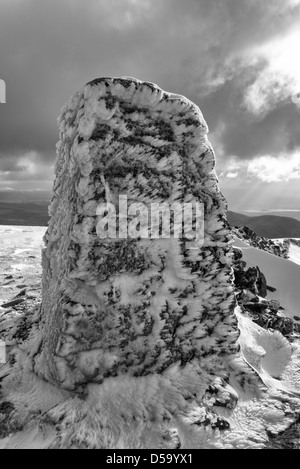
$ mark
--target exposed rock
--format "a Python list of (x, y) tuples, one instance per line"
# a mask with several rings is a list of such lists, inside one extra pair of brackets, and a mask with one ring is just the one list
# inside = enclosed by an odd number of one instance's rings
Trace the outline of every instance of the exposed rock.
[(3, 308), (7, 308), (15, 306), (25, 301), (24, 298), (17, 298), (13, 300), (8, 302), (1, 305)]
[(279, 301), (274, 299), (270, 299), (268, 303), (269, 303), (268, 306), (269, 307), (271, 311), (277, 313), (275, 312), (279, 311), (280, 307), (280, 303)]
[(289, 242), (296, 245), (300, 247), (300, 239), (296, 239), (292, 238), (288, 240), (284, 240), (286, 241), (290, 241)]
[(267, 284), (266, 279), (264, 275), (260, 270), (258, 266), (254, 267), (250, 267), (245, 271), (246, 263), (242, 259), (242, 253), (240, 249), (234, 248), (234, 264), (235, 284), (238, 289), (246, 289), (250, 290), (253, 294), (257, 294), (263, 297), (267, 297)]
[[(300, 331), (300, 326), (291, 319), (280, 315), (281, 306), (279, 301), (274, 299), (265, 299), (268, 291), (274, 292), (276, 289), (267, 285), (267, 280), (258, 267), (248, 267), (242, 256), (242, 251), (238, 248), (234, 248), (234, 266), (236, 293), (238, 302), (244, 312), (248, 313), (253, 321), (260, 326), (266, 329), (271, 329), (280, 331), (285, 337), (290, 338), (293, 333)], [(255, 233), (250, 230), (245, 232), (252, 235), (252, 239), (256, 239)], [(268, 253), (270, 245), (266, 243)]]
[(286, 430), (282, 432), (278, 435), (274, 435), (270, 434), (269, 437), (269, 441), (266, 445), (266, 449), (300, 449), (300, 419), (293, 424)]
[(249, 303), (245, 303), (243, 306), (251, 311), (259, 312), (260, 313), (266, 309), (267, 307), (266, 305), (260, 302), (247, 302)]
[(26, 289), (22, 289), (15, 297), (16, 298), (18, 298), (26, 295)]
[(294, 326), (294, 331), (299, 334), (300, 332), (300, 324), (296, 322), (295, 324), (294, 322), (293, 328)]
[(14, 281), (13, 280), (9, 280), (3, 283), (4, 286), (12, 284)]
[(9, 402), (2, 402), (0, 405), (0, 438), (3, 438), (7, 436), (12, 430), (11, 425), (11, 421), (10, 416), (14, 409), (14, 406)]
[(263, 250), (279, 257), (288, 258), (289, 254), (289, 250), (290, 240), (286, 238), (282, 243), (276, 242), (268, 238), (257, 235), (253, 230), (246, 226), (238, 228), (233, 228), (233, 233), (239, 238), (245, 241), (252, 246)]
[(280, 331), (285, 337), (289, 337), (294, 331), (294, 322), (291, 318), (285, 317), (280, 317), (269, 312), (265, 310), (263, 314), (259, 314), (251, 319), (254, 321), (254, 322), (264, 328), (268, 329), (272, 329)]

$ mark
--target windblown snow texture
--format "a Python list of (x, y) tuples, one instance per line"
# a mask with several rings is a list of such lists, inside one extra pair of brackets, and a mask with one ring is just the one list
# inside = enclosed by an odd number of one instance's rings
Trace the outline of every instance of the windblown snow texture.
[[(46, 248), (43, 254), (43, 293), (41, 315), (41, 336), (43, 341), (35, 358), (35, 370), (48, 380), (70, 390), (82, 391), (87, 383), (102, 383), (106, 378), (127, 376), (138, 377), (162, 373), (174, 365), (186, 373), (193, 366), (193, 373), (207, 377), (208, 382), (218, 376), (226, 376), (226, 359), (235, 357), (238, 351), (237, 339), (239, 334), (234, 309), (235, 300), (232, 279), (232, 263), (231, 236), (225, 217), (226, 203), (218, 188), (213, 150), (207, 139), (207, 126), (198, 107), (184, 97), (167, 93), (154, 84), (130, 78), (99, 78), (89, 83), (74, 95), (59, 117), (60, 139), (57, 146), (56, 175), (50, 209), (51, 220), (45, 236)], [(98, 203), (116, 202), (120, 194), (128, 195), (128, 203), (137, 202), (202, 202), (205, 207), (205, 239), (200, 250), (188, 250), (185, 239), (134, 239), (100, 240), (96, 233)]]

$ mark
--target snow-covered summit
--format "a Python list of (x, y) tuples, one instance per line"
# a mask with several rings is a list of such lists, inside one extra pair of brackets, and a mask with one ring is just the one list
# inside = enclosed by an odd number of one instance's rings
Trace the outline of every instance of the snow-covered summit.
[[(269, 331), (253, 323), (237, 305), (233, 277), (234, 252), (232, 246), (233, 236), (225, 217), (226, 203), (218, 188), (213, 150), (207, 139), (207, 127), (199, 108), (184, 97), (164, 92), (156, 85), (129, 78), (100, 78), (90, 82), (71, 98), (59, 117), (60, 138), (57, 148), (56, 173), (50, 210), (51, 219), (44, 238), (46, 246), (42, 254), (43, 278), (42, 304), (20, 323), (12, 311), (7, 322), (7, 311), (1, 313), (3, 337), (10, 340), (9, 361), (0, 371), (5, 429), (2, 447), (27, 447), (33, 445), (50, 448), (262, 448), (268, 444), (269, 436), (287, 428), (296, 419), (300, 388), (295, 372), (299, 362), (299, 347), (292, 345), (277, 331)], [(119, 194), (125, 194), (131, 202), (181, 202), (199, 201), (204, 204), (204, 242), (200, 249), (189, 250), (186, 239), (163, 239), (121, 238), (114, 241), (99, 239), (96, 228), (98, 220), (96, 209), (99, 203), (115, 203)], [(242, 249), (276, 258), (280, 263), (288, 261), (243, 244)]]

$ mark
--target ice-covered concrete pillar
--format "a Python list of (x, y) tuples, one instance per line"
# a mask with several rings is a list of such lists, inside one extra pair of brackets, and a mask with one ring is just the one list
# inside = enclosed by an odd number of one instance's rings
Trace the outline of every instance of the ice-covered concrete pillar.
[[(93, 80), (76, 93), (63, 109), (59, 119), (60, 137), (57, 149), (56, 174), (50, 211), (51, 219), (45, 236), (46, 246), (43, 256), (43, 292), (40, 329), (42, 340), (34, 365), (35, 370), (48, 380), (68, 389), (82, 391), (87, 383), (103, 383), (107, 377), (140, 377), (167, 372), (177, 367), (182, 377), (186, 370), (209, 381), (210, 377), (224, 374), (224, 362), (237, 352), (238, 329), (234, 311), (235, 301), (232, 282), (232, 253), (229, 241), (231, 237), (225, 218), (226, 203), (217, 185), (214, 153), (207, 139), (207, 126), (198, 107), (185, 97), (165, 92), (156, 85), (131, 78), (105, 78)], [(199, 249), (189, 249), (185, 237), (168, 239), (132, 238), (101, 239), (97, 230), (100, 215), (96, 211), (99, 204), (111, 203), (118, 208), (119, 195), (127, 195), (127, 204), (140, 203), (148, 207), (153, 203), (179, 203), (200, 202), (204, 204), (204, 243)]]

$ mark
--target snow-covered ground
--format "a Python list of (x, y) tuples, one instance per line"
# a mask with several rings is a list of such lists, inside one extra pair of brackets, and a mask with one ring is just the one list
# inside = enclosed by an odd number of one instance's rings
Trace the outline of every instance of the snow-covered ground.
[[(300, 246), (298, 246), (295, 244), (291, 242), (290, 244), (289, 251), (289, 260), (299, 265), (300, 265)], [(285, 239), (286, 238), (280, 238), (276, 239), (273, 239), (273, 241), (282, 243)], [(300, 238), (293, 238), (295, 239), (300, 242)]]
[[(286, 395), (300, 395), (300, 347), (295, 341), (292, 345), (277, 331), (266, 330), (255, 324), (237, 308), (236, 313), (239, 322), (241, 350), (245, 359), (258, 374), (264, 384), (268, 389), (268, 393), (260, 399), (241, 390), (234, 380), (230, 384), (239, 396), (239, 403), (233, 411), (218, 409), (219, 414), (224, 416), (230, 424), (230, 431), (226, 431), (219, 435), (216, 442), (212, 435), (204, 436), (200, 433), (190, 434), (185, 447), (198, 447), (201, 434), (205, 445), (222, 448), (263, 448), (268, 439), (268, 432), (276, 434), (289, 426), (293, 421), (293, 415), (289, 413), (287, 404), (282, 399), (282, 392)], [(104, 386), (112, 386), (106, 395), (106, 402), (101, 397), (106, 388), (101, 385), (94, 385), (86, 401), (76, 401), (68, 394), (39, 379), (32, 374), (28, 364), (28, 380), (23, 383), (17, 383), (14, 390), (9, 392), (9, 399), (27, 414), (28, 407), (37, 415), (39, 411), (44, 413), (53, 408), (53, 419), (65, 413), (70, 416), (70, 430), (61, 430), (67, 442), (74, 433), (79, 434), (83, 428), (84, 432), (89, 432), (89, 420), (94, 419), (95, 411), (109, 422), (111, 409), (116, 413), (123, 411), (125, 397), (129, 395), (127, 391), (133, 392), (137, 385), (136, 379), (133, 384), (125, 379), (116, 378), (116, 382), (111, 380)], [(46, 227), (0, 226), (0, 254), (4, 260), (0, 268), (0, 300), (12, 294), (20, 283), (30, 284), (33, 269), (37, 281), (41, 272), (40, 264), (42, 240)], [(276, 291), (269, 294), (269, 298), (277, 298), (285, 309), (284, 313), (289, 317), (300, 316), (300, 262), (283, 259), (248, 245), (237, 238), (233, 244), (241, 249), (248, 266), (258, 266), (265, 275), (268, 285), (275, 287)], [(0, 441), (0, 448), (47, 448), (57, 435), (55, 427), (45, 423), (41, 433), (40, 424), (37, 420), (19, 432)], [(13, 278), (4, 285), (1, 280), (9, 273)], [(300, 247), (295, 246), (294, 257), (299, 260)], [(142, 398), (137, 387), (135, 403)], [(116, 402), (122, 402), (121, 408), (116, 408)], [(12, 386), (10, 381), (5, 386)], [(107, 396), (111, 396), (109, 403)], [(211, 442), (206, 440), (211, 437)]]
[(296, 244), (291, 243), (289, 250), (289, 259), (293, 262), (299, 265), (300, 265), (300, 246), (294, 245)]
[(36, 285), (41, 281), (41, 249), (43, 246), (43, 236), (47, 227), (15, 226), (10, 226), (2, 225), (0, 228), (0, 257), (1, 261), (0, 266), (0, 310), (1, 304), (11, 299), (20, 292), (19, 285), (23, 284), (29, 287)]
[(22, 252), (22, 250), (31, 252), (36, 250), (40, 251), (40, 250), (43, 245), (43, 236), (46, 230), (46, 227), (34, 226), (20, 226), (4, 225), (0, 225), (0, 247), (2, 248), (9, 249), (14, 248), (17, 252), (14, 253), (17, 255)]

